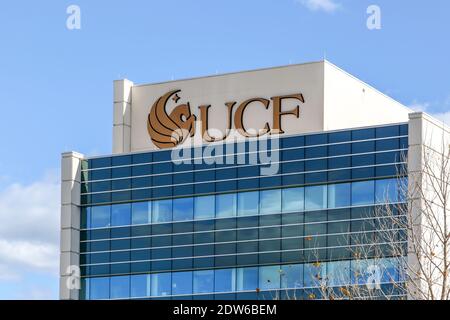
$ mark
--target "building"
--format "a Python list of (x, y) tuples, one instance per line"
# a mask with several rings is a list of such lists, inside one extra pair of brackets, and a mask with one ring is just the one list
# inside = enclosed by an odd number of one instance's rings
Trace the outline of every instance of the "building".
[[(114, 89), (113, 155), (89, 158), (75, 152), (62, 153), (61, 268), (61, 299), (307, 299), (324, 298), (325, 290), (346, 296), (346, 285), (374, 286), (380, 296), (394, 298), (410, 298), (401, 261), (410, 257), (393, 257), (386, 248), (394, 244), (405, 249), (408, 243), (405, 230), (397, 230), (388, 244), (373, 222), (380, 207), (407, 204), (401, 183), (408, 185), (408, 173), (421, 169), (422, 146), (426, 137), (425, 131), (442, 130), (442, 124), (423, 113), (414, 112), (328, 62), (312, 63), (146, 85), (135, 85), (127, 80), (115, 81)], [(357, 258), (355, 248), (369, 248), (367, 256)], [(81, 290), (74, 280), (81, 275)]]

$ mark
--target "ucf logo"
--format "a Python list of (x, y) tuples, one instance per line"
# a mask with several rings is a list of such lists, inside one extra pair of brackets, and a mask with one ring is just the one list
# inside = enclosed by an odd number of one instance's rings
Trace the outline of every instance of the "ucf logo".
[[(233, 125), (237, 132), (244, 137), (258, 137), (267, 134), (283, 134), (284, 132), (281, 127), (281, 120), (282, 116), (289, 115), (299, 118), (300, 114), (299, 105), (292, 109), (287, 111), (282, 111), (282, 105), (284, 100), (293, 99), (305, 104), (304, 96), (300, 93), (290, 95), (278, 96), (270, 98), (270, 100), (262, 98), (255, 98), (249, 99), (239, 104), (236, 102), (226, 102), (228, 126), (225, 134), (221, 137), (213, 137), (209, 135), (208, 120), (208, 115), (211, 105), (203, 105), (198, 107), (200, 115), (202, 136), (205, 142), (216, 142), (225, 140), (232, 130)], [(189, 137), (195, 136), (195, 125), (197, 118), (191, 111), (189, 102), (176, 106), (169, 115), (165, 108), (170, 99), (177, 104), (180, 99), (179, 94), (182, 90), (173, 90), (160, 97), (153, 105), (148, 116), (147, 123), (148, 131), (153, 143), (160, 149), (171, 148), (181, 144)], [(243, 121), (244, 112), (249, 105), (255, 103), (267, 110), (272, 105), (273, 110), (272, 129), (267, 121), (265, 126), (257, 132), (245, 128)], [(233, 113), (235, 105), (238, 105), (235, 112)]]

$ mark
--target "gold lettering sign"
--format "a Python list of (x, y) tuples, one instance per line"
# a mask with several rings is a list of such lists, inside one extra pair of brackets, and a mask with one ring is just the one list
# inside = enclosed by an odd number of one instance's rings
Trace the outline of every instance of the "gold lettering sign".
[[(203, 141), (208, 142), (215, 142), (225, 140), (228, 136), (232, 129), (233, 124), (238, 133), (245, 137), (258, 137), (267, 134), (283, 134), (281, 120), (283, 116), (292, 115), (299, 119), (300, 113), (300, 106), (298, 105), (293, 109), (282, 112), (282, 107), (283, 101), (288, 99), (295, 100), (305, 103), (302, 93), (272, 97), (270, 100), (263, 98), (251, 98), (239, 104), (233, 118), (233, 110), (237, 102), (226, 102), (228, 127), (225, 134), (220, 137), (213, 137), (208, 133), (209, 127), (208, 121), (211, 105), (203, 105), (198, 107), (201, 123), (201, 132)], [(183, 143), (187, 138), (195, 136), (195, 130), (196, 116), (192, 114), (189, 102), (176, 106), (169, 115), (166, 109), (169, 99), (176, 103), (180, 100), (179, 94), (182, 90), (173, 90), (160, 97), (152, 106), (147, 119), (147, 129), (153, 143), (160, 149), (171, 148)], [(267, 121), (263, 127), (256, 132), (251, 132), (245, 127), (244, 120), (244, 114), (247, 108), (251, 104), (259, 105), (266, 110), (270, 109), (271, 101), (273, 106), (273, 112), (272, 125), (272, 129)]]

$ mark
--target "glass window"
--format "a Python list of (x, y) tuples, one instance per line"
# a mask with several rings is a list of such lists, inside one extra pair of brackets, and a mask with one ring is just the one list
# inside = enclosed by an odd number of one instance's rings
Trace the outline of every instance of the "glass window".
[(373, 180), (369, 181), (357, 182), (352, 183), (352, 205), (366, 205), (373, 204), (374, 202), (374, 194), (375, 190), (374, 186), (375, 184)]
[(130, 297), (134, 298), (145, 297), (149, 296), (150, 294), (150, 275), (131, 275), (130, 278)]
[(316, 210), (325, 209), (327, 206), (327, 188), (326, 184), (321, 186), (314, 186), (306, 187), (305, 190), (305, 209), (308, 210)]
[(303, 287), (303, 265), (295, 264), (297, 265), (285, 265), (281, 266), (281, 288), (299, 288)]
[(293, 188), (283, 189), (282, 192), (282, 212), (299, 212), (304, 210), (304, 188), (300, 187), (302, 188)]
[(397, 179), (386, 179), (384, 180), (377, 180), (375, 183), (375, 200), (377, 204), (394, 203), (398, 202), (398, 183)]
[(91, 228), (91, 207), (82, 207), (81, 210), (81, 228), (87, 228), (87, 229)]
[(240, 291), (255, 291), (258, 287), (258, 267), (251, 267), (247, 268), (238, 268), (237, 271), (237, 290)]
[(214, 270), (204, 270), (200, 271), (194, 271), (194, 288), (193, 292), (196, 293), (212, 293), (214, 289)]
[(111, 211), (110, 213), (111, 207), (109, 206), (93, 206), (91, 210), (91, 226), (92, 228), (96, 228), (109, 227), (111, 222), (110, 221)]
[(374, 286), (378, 285), (382, 283), (394, 283), (399, 280), (399, 276), (398, 261), (395, 257), (391, 259), (376, 259), (362, 260), (352, 261), (352, 283), (365, 285)]
[(91, 278), (90, 281), (90, 299), (94, 300), (101, 299), (109, 299), (110, 297), (110, 279), (107, 277), (103, 277), (99, 278)]
[(256, 215), (258, 214), (259, 200), (259, 194), (258, 190), (253, 192), (247, 192), (239, 193), (238, 196), (238, 216), (243, 216)]
[(214, 218), (215, 214), (215, 197), (216, 196), (213, 195), (209, 196), (195, 197), (195, 204), (194, 209), (195, 207), (194, 215), (195, 219), (203, 219)]
[(336, 261), (327, 263), (327, 277), (328, 285), (333, 287), (336, 286), (341, 286), (350, 284), (351, 273), (350, 268), (350, 261)]
[(151, 202), (135, 202), (137, 203), (132, 203), (132, 223), (133, 225), (140, 224), (146, 224), (151, 222)]
[(151, 277), (151, 296), (166, 296), (171, 294), (171, 274), (169, 273), (162, 273), (158, 274), (152, 274)]
[(236, 269), (232, 268), (230, 269), (223, 269), (215, 270), (215, 278), (214, 291), (217, 292), (231, 292), (236, 291)]
[(193, 212), (194, 204), (193, 198), (178, 198), (173, 200), (173, 221), (179, 221), (192, 220), (193, 218)]
[(268, 214), (281, 213), (281, 190), (279, 189), (276, 189), (272, 190), (265, 190), (260, 192), (260, 214)]
[(192, 294), (192, 271), (187, 271), (189, 272), (176, 272), (172, 274), (172, 295), (191, 294)]
[(346, 183), (342, 184), (334, 184), (328, 185), (328, 208), (333, 208), (346, 207), (350, 206), (351, 200), (351, 184), (349, 183)]
[(128, 276), (114, 276), (116, 277), (111, 277), (110, 284), (111, 285), (110, 294), (111, 299), (114, 299), (129, 298), (130, 294), (130, 277)]
[(152, 222), (167, 222), (172, 220), (172, 200), (157, 200), (159, 201), (154, 201), (152, 207)]
[(326, 274), (326, 263), (317, 262), (316, 263), (308, 264), (304, 265), (304, 286), (307, 287), (318, 287), (325, 276)]
[(124, 204), (112, 205), (111, 216), (111, 225), (113, 226), (130, 225), (131, 223), (131, 204), (127, 203), (129, 204)]
[(280, 288), (280, 275), (281, 273), (280, 266), (261, 266), (263, 267), (259, 267), (259, 289), (261, 290), (276, 289)]
[(216, 196), (216, 217), (219, 218), (232, 217), (236, 216), (237, 206), (237, 195), (234, 193), (230, 194), (221, 194)]

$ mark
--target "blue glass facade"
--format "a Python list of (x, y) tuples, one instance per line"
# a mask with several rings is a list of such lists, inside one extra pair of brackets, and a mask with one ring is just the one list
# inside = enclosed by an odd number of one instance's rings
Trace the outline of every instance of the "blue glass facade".
[[(328, 277), (333, 286), (364, 283), (364, 274), (358, 271), (362, 266), (352, 258), (355, 246), (378, 244), (382, 251), (386, 244), (373, 227), (374, 212), (387, 202), (397, 205), (404, 202), (399, 184), (405, 182), (396, 178), (398, 172), (403, 172), (408, 148), (408, 125), (404, 124), (281, 138), (279, 144), (279, 173), (268, 176), (261, 175), (260, 165), (214, 164), (173, 164), (170, 150), (88, 159), (82, 163), (81, 265), (82, 279), (81, 299), (241, 299), (306, 298), (317, 297), (318, 278)], [(382, 285), (389, 286), (393, 279), (401, 281), (401, 266), (387, 255), (377, 263), (383, 264)], [(228, 156), (235, 164), (237, 157), (250, 157), (252, 152), (245, 146), (246, 152), (239, 154), (240, 147), (234, 145), (236, 153)], [(398, 245), (405, 245), (404, 235), (397, 230)]]

